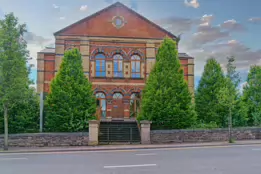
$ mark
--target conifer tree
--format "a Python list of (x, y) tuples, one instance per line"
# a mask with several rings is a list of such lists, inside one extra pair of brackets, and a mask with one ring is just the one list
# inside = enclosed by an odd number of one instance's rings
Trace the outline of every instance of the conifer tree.
[(231, 123), (234, 127), (245, 126), (247, 125), (247, 117), (244, 110), (245, 108), (243, 107), (241, 98), (238, 86), (241, 80), (240, 77), (239, 72), (236, 71), (235, 58), (234, 56), (229, 56), (231, 57), (227, 57), (228, 62), (226, 66), (227, 72), (226, 77), (228, 78), (227, 80), (228, 82), (227, 87), (229, 91), (229, 97), (233, 97), (230, 100), (235, 102), (230, 102), (230, 104), (232, 103), (234, 104), (231, 109), (231, 117), (232, 123)]
[(208, 59), (204, 68), (204, 71), (201, 78), (195, 95), (196, 109), (197, 114), (198, 118), (199, 121), (207, 124), (215, 122), (218, 126), (222, 127), (226, 124), (227, 120), (228, 119), (224, 119), (226, 112), (223, 106), (221, 104), (220, 106), (219, 97), (220, 90), (224, 87), (225, 87), (226, 81), (225, 76), (222, 70), (220, 64), (213, 58), (209, 58), (211, 59)]
[(261, 124), (261, 66), (255, 66), (257, 65), (250, 67), (250, 72), (249, 72), (247, 80), (247, 84), (244, 88), (243, 91), (242, 102), (244, 103), (243, 108), (245, 105), (247, 114), (249, 120), (248, 121), (248, 125), (253, 126), (260, 126)]
[(50, 94), (48, 95), (46, 100), (47, 106), (46, 126), (47, 131), (70, 132), (81, 131), (85, 131), (88, 127), (88, 121), (91, 119), (95, 119), (94, 115), (96, 110), (96, 106), (95, 99), (93, 95), (92, 86), (84, 74), (82, 64), (82, 59), (80, 53), (78, 49), (71, 49), (73, 50), (66, 51), (58, 73), (51, 83), (50, 90)]
[(196, 117), (192, 101), (192, 96), (189, 90), (188, 85), (184, 77), (184, 73), (179, 60), (178, 53), (175, 42), (171, 39), (165, 38), (163, 42), (158, 51), (156, 58), (156, 62), (146, 83), (145, 89), (143, 90), (142, 97), (141, 111), (140, 113), (139, 120), (144, 119), (152, 121), (152, 128), (157, 129), (178, 129), (191, 127), (194, 124)]

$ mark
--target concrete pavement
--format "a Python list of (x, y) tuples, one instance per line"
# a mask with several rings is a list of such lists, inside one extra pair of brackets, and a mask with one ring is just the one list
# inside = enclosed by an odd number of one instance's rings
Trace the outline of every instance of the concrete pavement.
[(3, 153), (17, 153), (42, 152), (56, 152), (77, 151), (94, 151), (115, 150), (123, 150), (144, 149), (153, 149), (164, 148), (162, 149), (169, 148), (179, 148), (194, 147), (215, 146), (225, 146), (246, 145), (257, 144), (261, 144), (261, 140), (247, 140), (243, 141), (236, 141), (236, 143), (220, 142), (197, 143), (189, 143), (161, 144), (157, 144), (143, 145), (139, 144), (133, 145), (111, 145), (93, 146), (63, 147), (43, 147), (35, 148), (31, 147), (27, 148), (20, 147), (16, 148), (12, 147), (7, 151), (4, 151), (0, 149), (0, 154)]
[(241, 174), (249, 173), (254, 174), (260, 174), (261, 168), (261, 144), (251, 144), (253, 145), (235, 146), (208, 146), (195, 148), (191, 147), (181, 148), (157, 149), (143, 149), (115, 151), (90, 151), (56, 152), (34, 153), (0, 153), (0, 171), (4, 174), (12, 174), (16, 173), (23, 174), (75, 174), (80, 174), (84, 173), (91, 174), (170, 174), (174, 173), (181, 174)]

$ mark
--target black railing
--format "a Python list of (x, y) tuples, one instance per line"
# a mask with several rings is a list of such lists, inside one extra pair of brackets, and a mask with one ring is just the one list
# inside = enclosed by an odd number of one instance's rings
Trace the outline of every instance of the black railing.
[(135, 142), (138, 143), (140, 142), (140, 132), (136, 122), (127, 123), (123, 122), (101, 122), (100, 125), (99, 141), (101, 144), (104, 143), (114, 143), (118, 142), (135, 143)]

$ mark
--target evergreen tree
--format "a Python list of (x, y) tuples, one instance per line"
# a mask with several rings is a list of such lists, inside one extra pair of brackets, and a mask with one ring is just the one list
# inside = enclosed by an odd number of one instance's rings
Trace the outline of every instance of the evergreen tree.
[(231, 80), (235, 87), (236, 88), (237, 88), (241, 80), (240, 81), (240, 77), (239, 72), (236, 71), (236, 66), (234, 65), (235, 61), (235, 57), (233, 56), (229, 57), (227, 57), (228, 62), (226, 66), (227, 71), (227, 75), (226, 76)]
[(231, 109), (232, 118), (232, 122), (233, 126), (237, 127), (242, 126), (246, 126), (247, 124), (247, 118), (244, 111), (244, 107), (242, 107), (242, 104), (240, 94), (238, 87), (239, 84), (241, 80), (240, 81), (240, 77), (239, 72), (236, 71), (236, 67), (234, 64), (235, 60), (234, 56), (232, 56), (227, 58), (228, 62), (226, 66), (227, 72), (226, 76), (228, 81), (227, 88), (228, 86), (229, 96), (230, 97), (234, 98), (233, 99), (229, 99), (233, 101), (233, 105)]
[(187, 82), (184, 79), (184, 73), (179, 60), (178, 53), (175, 42), (171, 39), (165, 38), (163, 42), (158, 51), (156, 58), (156, 62), (152, 70), (148, 79), (144, 91), (143, 89), (142, 98), (141, 110), (139, 120), (144, 119), (152, 121), (152, 128), (157, 129), (176, 129), (187, 128), (194, 124), (196, 117), (192, 101), (192, 97), (189, 91)]
[[(27, 43), (22, 39), (26, 31), (26, 24), (19, 24), (19, 20), (15, 17), (13, 13), (5, 15), (4, 19), (0, 21), (0, 96), (1, 110), (3, 111), (5, 139), (5, 149), (9, 148), (8, 147), (8, 122), (10, 114), (14, 112), (20, 112), (18, 111), (14, 111), (15, 107), (19, 105), (25, 105), (28, 101), (28, 97), (32, 92), (29, 87), (30, 81), (28, 76), (29, 74), (29, 70), (27, 67), (27, 61), (29, 55), (27, 49)], [(16, 114), (11, 116), (17, 116)]]
[(244, 87), (243, 91), (242, 102), (245, 104), (242, 106), (245, 106), (248, 117), (248, 124), (251, 126), (260, 126), (261, 124), (261, 66), (252, 66), (248, 75), (247, 81), (247, 85)]
[(78, 49), (74, 49), (65, 52), (63, 60), (58, 73), (51, 83), (50, 89), (50, 93), (47, 97), (46, 101), (47, 105), (47, 109), (46, 124), (47, 131), (69, 132), (80, 131), (85, 131), (88, 127), (88, 121), (91, 119), (96, 119), (94, 115), (96, 110), (96, 106), (95, 99), (93, 95), (92, 86), (84, 74), (82, 66), (82, 59), (80, 53)]
[(226, 113), (223, 106), (219, 104), (219, 93), (222, 87), (224, 87), (225, 83), (225, 77), (220, 65), (214, 58), (209, 58), (211, 59), (208, 59), (204, 68), (204, 71), (195, 94), (196, 110), (198, 118), (199, 121), (207, 124), (211, 123), (215, 123), (220, 127), (225, 125), (226, 121), (225, 117)]

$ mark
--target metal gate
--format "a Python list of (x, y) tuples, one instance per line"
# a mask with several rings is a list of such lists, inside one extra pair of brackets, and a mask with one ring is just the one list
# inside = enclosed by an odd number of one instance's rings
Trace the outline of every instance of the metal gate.
[(103, 122), (103, 120), (100, 124), (99, 140), (100, 144), (105, 144), (121, 142), (129, 143), (140, 142), (140, 132), (136, 122), (128, 122), (124, 121), (120, 122), (113, 121), (109, 122)]

